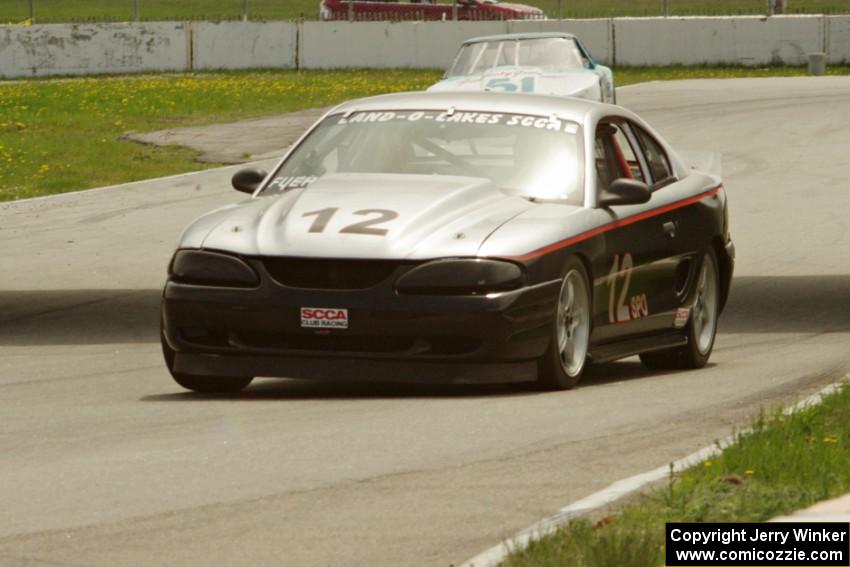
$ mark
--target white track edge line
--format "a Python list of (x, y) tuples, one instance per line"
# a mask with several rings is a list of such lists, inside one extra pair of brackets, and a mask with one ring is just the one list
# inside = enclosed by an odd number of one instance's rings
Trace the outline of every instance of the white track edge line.
[[(747, 430), (742, 430), (667, 465), (617, 481), (605, 488), (561, 509), (556, 513), (526, 528), (508, 540), (489, 549), (464, 562), (460, 567), (497, 567), (512, 551), (524, 549), (532, 541), (552, 533), (572, 519), (611, 504), (651, 484), (661, 480), (673, 473), (687, 469), (716, 455), (732, 444), (737, 436)], [(824, 397), (836, 392), (850, 380), (850, 372), (844, 379), (829, 385), (784, 410), (784, 415), (790, 415), (799, 411), (818, 405)]]
[(639, 86), (656, 83), (663, 82), (662, 80), (656, 80), (643, 81), (642, 82), (632, 83), (626, 85), (620, 86), (615, 86), (615, 90), (621, 90), (628, 89)]
[(119, 184), (65, 192), (54, 194), (8, 201), (0, 202), (0, 208), (4, 208), (20, 204), (24, 204), (47, 200), (70, 198), (84, 194), (120, 189), (144, 183), (161, 182), (185, 178), (208, 173), (241, 167), (249, 167), (253, 164), (278, 159), (274, 157), (269, 157), (237, 164), (232, 164), (165, 176), (127, 182)]

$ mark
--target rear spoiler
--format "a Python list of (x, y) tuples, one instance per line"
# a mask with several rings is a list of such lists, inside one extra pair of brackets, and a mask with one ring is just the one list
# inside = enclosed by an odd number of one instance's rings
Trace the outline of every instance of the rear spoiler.
[(679, 152), (680, 156), (688, 169), (696, 170), (722, 179), (722, 157), (720, 153), (714, 152), (688, 151)]

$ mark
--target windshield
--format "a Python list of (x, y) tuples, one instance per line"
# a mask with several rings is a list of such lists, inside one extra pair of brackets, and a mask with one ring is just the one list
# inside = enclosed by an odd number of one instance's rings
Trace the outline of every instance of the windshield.
[(533, 39), (481, 42), (463, 45), (454, 63), (448, 72), (446, 77), (480, 74), (495, 67), (516, 66), (538, 67), (544, 71), (555, 72), (587, 67), (589, 63), (585, 58), (574, 40), (567, 38), (541, 38)]
[(554, 117), (476, 112), (410, 111), (356, 112), (346, 116), (339, 114), (328, 117), (306, 138), (273, 175), (263, 192), (278, 191), (308, 186), (323, 176), (338, 173), (374, 173), (465, 176), (490, 179), (502, 190), (529, 198), (565, 200), (575, 204), (583, 205), (582, 176), (582, 140), (578, 124)]

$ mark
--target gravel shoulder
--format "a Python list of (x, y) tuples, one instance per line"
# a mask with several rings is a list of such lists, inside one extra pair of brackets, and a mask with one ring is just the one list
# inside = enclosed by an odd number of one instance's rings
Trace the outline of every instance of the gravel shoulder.
[(326, 112), (329, 108), (317, 108), (283, 114), (228, 123), (168, 129), (142, 133), (128, 133), (123, 138), (142, 143), (163, 146), (177, 145), (186, 147), (202, 152), (197, 160), (214, 163), (237, 164), (260, 159), (278, 157), (299, 138), (303, 132)]

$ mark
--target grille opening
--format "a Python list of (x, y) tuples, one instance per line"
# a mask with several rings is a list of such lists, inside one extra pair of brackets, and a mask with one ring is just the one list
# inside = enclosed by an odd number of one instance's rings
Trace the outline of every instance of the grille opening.
[(372, 287), (388, 279), (404, 262), (375, 260), (343, 260), (284, 258), (267, 258), (262, 260), (265, 268), (275, 281), (289, 287), (316, 289), (364, 289)]
[(241, 332), (238, 337), (240, 342), (248, 347), (287, 350), (324, 351), (358, 352), (369, 353), (398, 353), (410, 350), (415, 345), (415, 339), (407, 337), (386, 337), (339, 335), (311, 335), (279, 333)]
[(436, 355), (452, 355), (463, 354), (475, 351), (480, 347), (482, 341), (474, 339), (465, 339), (450, 337), (435, 337), (427, 340), (430, 346), (427, 354)]
[(208, 329), (203, 327), (189, 326), (191, 327), (181, 327), (178, 331), (181, 338), (187, 342), (202, 346), (211, 347), (224, 347), (229, 346), (229, 339), (228, 332), (223, 330)]
[(240, 332), (237, 338), (239, 344), (249, 348), (284, 350), (342, 352), (381, 354), (437, 355), (454, 355), (472, 352), (480, 347), (480, 340), (451, 337), (409, 337), (357, 335), (319, 335), (284, 333)]

